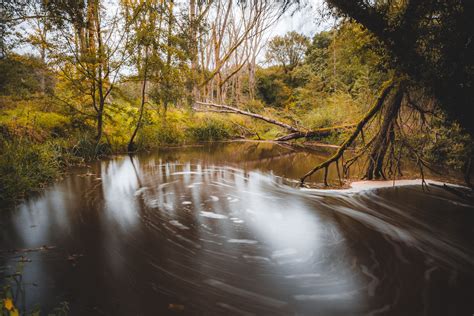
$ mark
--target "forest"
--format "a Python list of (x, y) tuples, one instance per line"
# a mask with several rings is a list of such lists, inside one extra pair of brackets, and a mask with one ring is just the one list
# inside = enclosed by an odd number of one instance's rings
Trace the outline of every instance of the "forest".
[[(350, 164), (365, 159), (363, 177), (370, 179), (402, 177), (401, 160), (411, 160), (422, 170), (443, 170), (441, 174), (453, 171), (464, 174), (468, 184), (472, 157), (472, 44), (461, 47), (468, 36), (472, 40), (468, 8), (463, 1), (441, 1), (434, 6), (428, 1), (411, 1), (404, 7), (400, 1), (377, 2), (375, 12), (359, 12), (358, 2), (329, 1), (315, 19), (332, 19), (333, 25), (309, 37), (294, 31), (270, 38), (268, 32), (284, 14), (307, 7), (304, 3), (264, 1), (124, 1), (113, 2), (91, 1), (7, 1), (2, 5), (0, 68), (1, 180), (0, 199), (15, 199), (42, 187), (59, 176), (69, 166), (118, 153), (148, 151), (160, 147), (239, 138), (304, 142), (311, 141), (341, 146), (333, 158), (304, 175), (301, 182), (311, 173), (335, 163), (347, 177)], [(428, 21), (422, 20), (427, 13), (440, 15)], [(342, 154), (350, 148), (352, 153), (344, 163)], [(385, 30), (379, 30), (381, 22), (386, 23)], [(462, 26), (464, 33), (455, 31)]]
[(336, 315), (471, 315), (474, 311), (473, 191), (474, 121), (474, 0), (2, 0), (0, 4), (0, 316), (33, 315)]

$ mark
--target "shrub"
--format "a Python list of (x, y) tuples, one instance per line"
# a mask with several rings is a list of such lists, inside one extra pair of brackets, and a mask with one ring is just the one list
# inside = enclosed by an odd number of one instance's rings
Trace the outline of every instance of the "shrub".
[(216, 119), (211, 117), (207, 117), (201, 120), (196, 124), (191, 126), (186, 129), (186, 133), (190, 139), (199, 142), (206, 141), (215, 141), (227, 139), (233, 134), (231, 128), (221, 120)]
[(438, 165), (443, 165), (456, 170), (462, 170), (466, 161), (469, 157), (471, 150), (471, 144), (472, 142), (468, 134), (463, 131), (457, 123), (449, 123), (444, 120), (437, 120), (433, 125), (433, 127), (429, 134), (423, 136), (419, 135), (412, 135), (411, 141), (415, 143), (418, 148), (423, 148), (423, 154), (429, 162)]
[(0, 158), (0, 200), (5, 201), (16, 199), (23, 196), (29, 192), (38, 191), (48, 183), (57, 178), (62, 168), (60, 157), (62, 152), (58, 152), (58, 146), (53, 146), (49, 143), (41, 145), (22, 140), (18, 141), (9, 142), (2, 140), (0, 147), (2, 151)]
[(176, 145), (182, 143), (184, 140), (184, 134), (183, 129), (179, 128), (179, 126), (175, 124), (166, 123), (155, 127), (155, 132), (156, 146), (161, 145)]

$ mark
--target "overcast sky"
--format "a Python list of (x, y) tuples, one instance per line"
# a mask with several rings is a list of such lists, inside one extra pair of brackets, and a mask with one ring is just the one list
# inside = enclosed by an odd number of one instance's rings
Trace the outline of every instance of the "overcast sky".
[[(303, 34), (311, 38), (316, 33), (329, 28), (333, 26), (333, 21), (331, 20), (322, 21), (318, 10), (321, 9), (324, 0), (306, 0), (306, 5), (297, 9), (294, 7), (289, 9), (279, 20), (274, 26), (267, 31), (266, 39), (271, 38), (277, 35), (283, 35), (290, 31), (295, 31)], [(16, 48), (17, 53), (37, 53), (36, 51), (32, 51), (31, 47), (21, 45)], [(107, 7), (112, 8), (116, 6), (116, 0), (103, 0)], [(258, 62), (264, 62), (265, 48), (259, 54)], [(29, 28), (29, 24), (23, 24), (22, 27)]]
[(322, 21), (318, 11), (322, 6), (324, 0), (309, 0), (306, 6), (299, 10), (291, 10), (285, 14), (271, 31), (271, 36), (282, 35), (290, 31), (295, 31), (311, 37), (318, 32), (330, 28), (332, 25), (332, 21)]

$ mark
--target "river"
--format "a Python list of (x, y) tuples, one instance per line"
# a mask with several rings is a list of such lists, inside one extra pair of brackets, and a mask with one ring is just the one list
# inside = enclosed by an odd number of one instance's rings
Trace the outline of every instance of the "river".
[[(405, 186), (358, 191), (334, 191), (300, 190), (295, 183), (298, 177), (326, 157), (328, 153), (296, 150), (276, 144), (257, 142), (235, 142), (162, 150), (156, 153), (133, 156), (121, 156), (73, 169), (61, 180), (15, 207), (4, 207), (0, 212), (0, 287), (20, 288), (15, 303), (25, 312), (37, 306), (45, 314), (67, 301), (70, 315), (221, 315), (474, 315), (474, 202), (437, 187)], [(20, 269), (22, 278), (16, 283), (5, 277)], [(335, 170), (330, 170), (330, 178), (336, 182)]]

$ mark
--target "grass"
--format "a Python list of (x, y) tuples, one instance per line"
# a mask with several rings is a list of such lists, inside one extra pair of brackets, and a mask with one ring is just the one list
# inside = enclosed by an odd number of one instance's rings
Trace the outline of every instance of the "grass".
[(59, 147), (48, 142), (44, 144), (36, 144), (29, 141), (19, 140), (21, 141), (2, 141), (0, 147), (2, 154), (0, 158), (0, 200), (5, 201), (16, 199), (24, 196), (28, 193), (41, 190), (46, 185), (58, 177), (64, 166), (63, 156)]
[[(41, 191), (46, 185), (57, 179), (68, 166), (113, 154), (126, 152), (129, 139), (136, 123), (137, 109), (132, 104), (125, 102), (114, 104), (115, 109), (110, 108), (104, 118), (104, 138), (98, 147), (94, 138), (95, 131), (93, 118), (67, 113), (62, 113), (47, 100), (7, 101), (2, 99), (0, 103), (0, 149), (2, 153), (0, 157), (0, 201), (13, 201), (21, 199), (31, 192)], [(195, 113), (183, 108), (170, 107), (165, 118), (161, 112), (150, 106), (145, 113), (135, 144), (138, 151), (153, 150), (162, 146), (173, 146), (208, 141), (218, 141), (237, 138), (260, 139), (264, 140), (277, 138), (286, 134), (286, 131), (274, 125), (237, 114)], [(363, 110), (362, 101), (355, 99), (344, 93), (335, 93), (308, 110), (297, 103), (286, 109), (266, 107), (257, 102), (248, 106), (252, 111), (296, 125), (311, 129), (353, 123)], [(460, 170), (463, 161), (458, 158), (467, 156), (467, 141), (457, 129), (448, 129), (439, 124), (434, 137), (425, 147), (425, 157), (439, 164), (446, 163)], [(348, 131), (338, 131), (322, 139), (318, 138), (314, 140), (331, 144), (338, 144), (347, 137)], [(415, 146), (422, 141), (414, 139)]]
[[(78, 127), (73, 124), (73, 120), (59, 113), (43, 111), (31, 103), (22, 104), (22, 108), (10, 108), (0, 110), (0, 149), (2, 153), (0, 157), (0, 202), (12, 202), (20, 200), (32, 192), (39, 192), (47, 185), (59, 177), (68, 166), (88, 161), (116, 153), (122, 153), (126, 152), (129, 139), (135, 123), (131, 120), (124, 120), (119, 113), (105, 117), (104, 140), (97, 146), (94, 138), (95, 132), (92, 124)], [(225, 118), (219, 115), (196, 115), (185, 110), (172, 108), (167, 112), (166, 120), (157, 113), (149, 111), (139, 132), (136, 141), (138, 150), (152, 150), (161, 146), (177, 145), (205, 141), (215, 141), (228, 139), (236, 136), (238, 132)]]
[[(0, 110), (0, 148), (2, 152), (0, 159), (0, 201), (14, 201), (24, 198), (28, 193), (40, 191), (47, 185), (59, 177), (67, 166), (117, 153), (126, 153), (129, 138), (136, 124), (137, 108), (133, 104), (119, 101), (107, 110), (108, 115), (104, 117), (104, 139), (98, 147), (94, 138), (95, 132), (93, 117), (82, 117), (78, 114), (64, 113), (49, 100), (37, 100), (33, 99), (10, 102), (3, 100), (3, 106)], [(209, 141), (218, 141), (245, 137), (253, 139), (274, 139), (287, 133), (279, 127), (239, 115), (210, 113), (195, 113), (183, 108), (169, 107), (166, 116), (150, 107), (145, 113), (135, 144), (138, 150), (152, 150), (162, 146), (178, 145)], [(317, 126), (326, 124), (326, 119), (338, 120), (342, 112), (335, 116), (336, 106), (330, 111), (316, 110), (298, 119), (309, 126)], [(283, 109), (264, 108), (260, 102), (247, 105), (252, 111), (262, 113), (267, 116), (277, 117), (286, 116)], [(286, 119), (290, 122), (292, 118), (289, 111)]]

